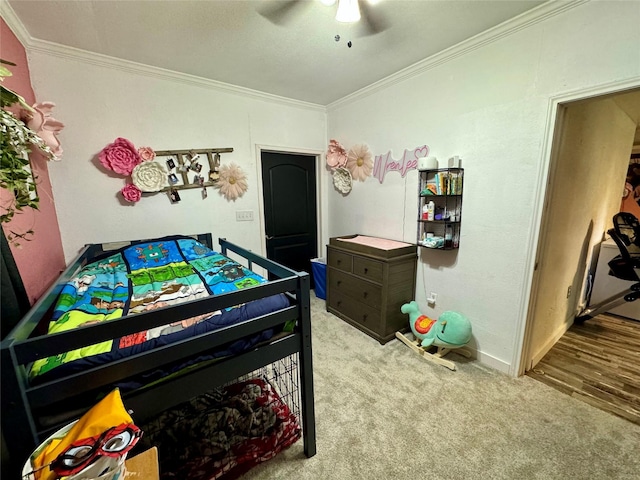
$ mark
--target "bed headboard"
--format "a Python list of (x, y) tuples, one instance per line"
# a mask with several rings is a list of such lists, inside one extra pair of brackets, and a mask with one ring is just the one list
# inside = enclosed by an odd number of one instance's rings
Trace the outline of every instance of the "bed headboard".
[[(125, 247), (141, 243), (158, 240), (155, 238), (153, 239), (146, 239), (126, 241), (101, 243), (102, 244), (89, 244), (85, 246), (88, 247), (89, 258), (93, 258), (104, 253)], [(211, 233), (204, 233), (202, 234), (195, 234), (185, 235), (195, 239), (213, 250), (213, 239)]]

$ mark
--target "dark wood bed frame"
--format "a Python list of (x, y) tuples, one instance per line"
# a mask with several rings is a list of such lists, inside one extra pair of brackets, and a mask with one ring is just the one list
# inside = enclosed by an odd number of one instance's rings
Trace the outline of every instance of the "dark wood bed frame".
[[(155, 385), (122, 394), (125, 406), (133, 412), (134, 421), (139, 422), (168, 408), (272, 363), (291, 354), (299, 354), (299, 374), (304, 451), (307, 458), (316, 454), (310, 311), (310, 281), (308, 272), (297, 272), (220, 238), (220, 252), (243, 264), (250, 269), (256, 264), (268, 271), (271, 280), (258, 286), (210, 297), (135, 315), (135, 321), (129, 321), (127, 316), (106, 323), (54, 334), (37, 336), (36, 332), (52, 308), (63, 286), (81, 268), (98, 256), (110, 250), (105, 244), (89, 244), (83, 249), (59, 278), (1, 343), (1, 416), (2, 430), (9, 456), (9, 471), (18, 478), (22, 467), (34, 448), (53, 432), (90, 408), (92, 403), (80, 406), (81, 411), (57, 412), (57, 418), (45, 426), (42, 421), (44, 415), (52, 415), (50, 410), (85, 393), (107, 389), (110, 385), (157, 367), (193, 357), (222, 345), (296, 319), (294, 332), (283, 337), (235, 356), (223, 358), (192, 369), (183, 375), (169, 378)], [(217, 310), (273, 295), (283, 293), (289, 297), (291, 305), (275, 312), (228, 327), (174, 343), (32, 387), (28, 381), (28, 367), (35, 360)], [(212, 234), (200, 234), (193, 237), (212, 248)], [(148, 241), (121, 242), (119, 246)]]

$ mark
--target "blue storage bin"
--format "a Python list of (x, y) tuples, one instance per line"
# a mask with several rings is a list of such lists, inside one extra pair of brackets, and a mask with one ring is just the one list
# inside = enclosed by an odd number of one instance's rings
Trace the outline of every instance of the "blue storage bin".
[(326, 299), (326, 259), (321, 257), (322, 258), (316, 258), (311, 260), (312, 273), (315, 286), (315, 293), (316, 297), (322, 299)]

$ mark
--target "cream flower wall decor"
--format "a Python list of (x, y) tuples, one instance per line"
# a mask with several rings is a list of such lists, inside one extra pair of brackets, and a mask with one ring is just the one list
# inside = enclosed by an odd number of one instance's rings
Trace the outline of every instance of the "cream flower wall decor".
[(166, 186), (168, 173), (165, 166), (155, 161), (145, 161), (145, 162), (138, 164), (133, 170), (131, 175), (133, 184), (139, 188), (141, 192), (157, 192)]
[(365, 181), (367, 177), (371, 176), (373, 169), (373, 160), (372, 155), (367, 146), (363, 144), (359, 145), (356, 145), (349, 150), (347, 157), (347, 163), (346, 165), (350, 172), (354, 180)]
[(218, 188), (220, 193), (228, 200), (235, 200), (243, 195), (248, 189), (247, 177), (240, 167), (234, 163), (224, 165), (220, 168), (219, 177), (214, 187)]
[(351, 191), (352, 187), (352, 177), (350, 172), (347, 168), (339, 167), (334, 170), (333, 175), (333, 179), (334, 187), (341, 193), (346, 195)]

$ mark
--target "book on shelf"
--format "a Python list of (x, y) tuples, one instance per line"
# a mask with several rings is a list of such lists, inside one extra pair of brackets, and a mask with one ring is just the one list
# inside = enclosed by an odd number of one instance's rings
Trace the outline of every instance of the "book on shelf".
[(434, 176), (426, 179), (423, 187), (421, 190), (421, 195), (427, 195), (431, 194), (436, 195), (460, 195), (462, 192), (462, 178), (460, 173), (454, 172), (438, 172), (432, 175)]

